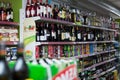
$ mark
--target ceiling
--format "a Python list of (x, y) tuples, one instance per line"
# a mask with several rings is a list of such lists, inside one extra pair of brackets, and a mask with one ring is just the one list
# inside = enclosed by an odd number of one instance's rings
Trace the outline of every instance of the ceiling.
[(55, 1), (60, 2), (64, 2), (70, 5), (79, 9), (87, 10), (94, 11), (99, 14), (105, 15), (108, 16), (112, 16), (114, 18), (120, 18), (120, 0), (52, 0)]

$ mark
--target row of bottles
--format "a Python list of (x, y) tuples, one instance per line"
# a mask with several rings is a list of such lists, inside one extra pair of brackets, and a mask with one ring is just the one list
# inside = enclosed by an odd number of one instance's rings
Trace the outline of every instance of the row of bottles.
[(66, 4), (61, 2), (61, 3), (51, 5), (50, 2), (51, 4), (50, 0), (48, 4), (48, 0), (42, 1), (44, 0), (27, 0), (25, 14), (26, 12), (26, 16), (27, 18), (29, 17), (33, 17), (38, 16), (46, 18), (51, 18), (61, 20), (67, 21), (74, 22), (77, 24), (82, 24), (86, 25), (99, 26), (110, 28), (114, 28), (115, 27), (114, 22), (114, 21), (111, 17), (101, 16), (96, 15), (96, 12), (92, 12), (88, 13), (87, 11), (81, 11), (75, 8), (73, 8)]
[(50, 23), (46, 23), (40, 22), (42, 23), (37, 23), (36, 30), (36, 40), (37, 42), (50, 41), (54, 41), (52, 42), (57, 41), (105, 41), (114, 40), (114, 32), (105, 31), (93, 29), (86, 28), (82, 28), (77, 26), (73, 27), (75, 26), (68, 26), (57, 24)]
[[(115, 61), (114, 61), (107, 63), (96, 67), (92, 69), (82, 72), (79, 73), (79, 76), (81, 80), (110, 80), (114, 80), (114, 76), (115, 77), (112, 71), (114, 70), (112, 70), (108, 73), (104, 74), (106, 75), (101, 75), (100, 77), (96, 77), (96, 78), (94, 77), (101, 74), (101, 73), (106, 71), (113, 67), (115, 65)], [(104, 67), (103, 68), (103, 66), (104, 66)], [(109, 75), (109, 76), (108, 77), (108, 75)], [(104, 78), (105, 79), (103, 79), (103, 78)]]
[(3, 41), (2, 43), (1, 41), (0, 46), (0, 65), (1, 67), (0, 80), (23, 80), (27, 79), (29, 74), (28, 73), (28, 68), (23, 56), (24, 48), (23, 49), (23, 44), (19, 43), (21, 44), (18, 44), (17, 51), (17, 59), (15, 64), (13, 68), (12, 67), (12, 71), (8, 65), (8, 63), (5, 58), (6, 54), (6, 52), (5, 48), (6, 48)]
[(30, 0), (32, 1), (28, 0), (27, 0), (26, 9), (26, 17), (31, 17), (38, 16), (42, 17), (51, 18), (52, 14), (51, 16), (52, 12), (52, 8), (51, 5), (48, 4), (48, 0), (46, 0), (46, 1), (44, 4), (42, 0)]
[(11, 26), (13, 27), (7, 26), (0, 26), (0, 41), (18, 41), (19, 40), (18, 35), (18, 31), (17, 27)]
[(80, 61), (83, 61), (79, 63), (84, 66), (84, 68), (91, 66), (95, 64), (109, 60), (115, 58), (115, 52), (111, 52), (111, 53), (104, 54), (100, 54), (95, 56), (85, 58), (82, 60)]
[(6, 3), (2, 1), (1, 3), (0, 1), (0, 21), (12, 21), (13, 23), (13, 9), (11, 3), (7, 2)]
[(88, 44), (74, 45), (50, 45), (36, 46), (36, 56), (37, 58), (42, 57), (49, 57), (54, 58), (59, 57), (57, 58), (64, 57), (71, 57), (75, 56), (86, 55), (95, 54), (96, 52), (100, 52), (114, 50), (113, 44), (110, 43), (106, 44), (108, 43), (104, 44), (106, 43), (102, 44)]

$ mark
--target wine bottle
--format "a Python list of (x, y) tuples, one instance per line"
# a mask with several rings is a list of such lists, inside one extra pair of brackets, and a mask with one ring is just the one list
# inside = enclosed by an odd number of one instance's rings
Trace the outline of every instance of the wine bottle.
[(57, 41), (61, 41), (61, 28), (59, 24), (57, 24), (56, 27), (56, 31)]
[(6, 16), (7, 21), (12, 21), (13, 23), (13, 10), (10, 3), (7, 3), (7, 7), (6, 11), (7, 15)]
[(51, 37), (50, 36), (50, 30), (51, 32), (50, 27), (49, 25), (51, 24), (47, 23), (45, 24), (47, 32), (46, 37), (47, 37), (47, 41), (50, 41)]
[(64, 41), (65, 39), (65, 30), (63, 25), (61, 25), (61, 41)]
[(37, 1), (36, 6), (36, 14), (37, 12), (36, 16), (40, 16), (40, 5), (39, 1)]
[(17, 60), (13, 69), (12, 75), (13, 79), (14, 80), (24, 80), (28, 78), (29, 78), (29, 74), (28, 67), (26, 63), (23, 55), (24, 53), (24, 47), (23, 43), (18, 43), (17, 52)]
[(40, 31), (39, 27), (40, 29), (39, 23), (37, 23), (36, 28), (36, 41), (39, 42), (40, 40), (40, 34), (39, 29)]
[(43, 6), (44, 8), (42, 1), (43, 0), (40, 0), (39, 4), (40, 3), (39, 7), (40, 5), (40, 17), (44, 17), (44, 10)]
[(76, 34), (75, 32), (76, 37), (76, 41), (81, 41), (82, 39), (82, 35), (81, 30), (77, 25), (75, 30)]
[(31, 1), (27, 0), (26, 8), (25, 15), (26, 13), (26, 18), (30, 17), (30, 8), (31, 10), (30, 2)]
[(40, 23), (40, 41), (43, 41), (41, 42), (46, 41), (46, 39), (45, 32), (46, 34), (46, 29), (44, 29), (44, 23)]
[(58, 19), (58, 15), (59, 11), (58, 9), (58, 5), (54, 5), (52, 12), (53, 14), (53, 19)]
[(71, 17), (71, 21), (73, 22), (77, 22), (75, 21), (76, 19), (75, 9), (72, 9)]
[(2, 21), (6, 21), (6, 11), (5, 7), (6, 7), (3, 1), (1, 4), (1, 19)]
[(10, 73), (11, 75), (10, 70), (10, 68), (9, 70), (8, 64), (5, 58), (6, 53), (5, 48), (5, 44), (2, 42), (0, 42), (0, 69), (1, 67), (0, 72), (0, 80), (12, 80), (11, 77)]
[(36, 15), (36, 9), (34, 1), (32, 0), (30, 13), (31, 13), (31, 17), (37, 16)]
[(52, 41), (56, 41), (56, 36), (55, 25), (53, 24), (51, 24), (51, 37)]
[(91, 36), (89, 28), (87, 28), (87, 41), (90, 41), (91, 40)]
[(84, 22), (82, 23), (85, 25), (87, 25), (87, 15), (83, 15)]

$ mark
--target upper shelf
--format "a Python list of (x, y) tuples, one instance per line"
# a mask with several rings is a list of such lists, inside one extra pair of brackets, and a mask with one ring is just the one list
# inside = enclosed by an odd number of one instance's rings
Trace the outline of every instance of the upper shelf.
[(87, 41), (85, 42), (81, 41), (83, 42), (36, 42), (36, 45), (68, 45), (81, 44), (90, 44), (93, 43), (91, 44), (100, 43), (114, 43), (116, 41)]
[(31, 18), (33, 19), (37, 22), (41, 21), (53, 23), (57, 23), (66, 25), (71, 26), (78, 26), (87, 28), (96, 29), (104, 30), (111, 31), (116, 31), (116, 30), (102, 27), (99, 27), (87, 25), (79, 25), (72, 22), (65, 21), (61, 20), (52, 19), (48, 18), (42, 18), (38, 16), (34, 17)]
[(19, 23), (15, 22), (4, 21), (0, 21), (0, 25), (11, 26), (19, 26)]

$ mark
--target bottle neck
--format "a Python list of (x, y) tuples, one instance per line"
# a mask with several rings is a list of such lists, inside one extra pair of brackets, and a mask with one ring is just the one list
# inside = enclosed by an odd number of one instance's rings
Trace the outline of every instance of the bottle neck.
[(0, 60), (3, 59), (5, 59), (5, 50), (0, 50)]
[(0, 55), (0, 60), (5, 60), (5, 55)]
[(19, 48), (17, 52), (17, 57), (20, 58), (18, 57), (23, 57), (24, 50), (22, 49), (24, 48)]

